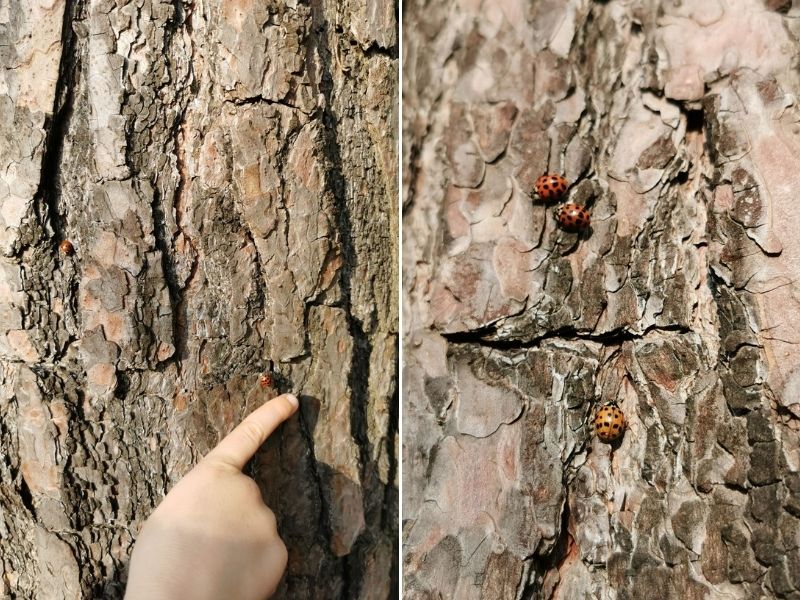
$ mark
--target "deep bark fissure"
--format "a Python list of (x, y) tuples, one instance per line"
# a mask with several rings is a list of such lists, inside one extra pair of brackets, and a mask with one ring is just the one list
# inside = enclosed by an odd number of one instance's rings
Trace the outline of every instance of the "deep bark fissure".
[(322, 541), (330, 539), (332, 530), (329, 516), (330, 512), (328, 504), (325, 498), (326, 483), (319, 469), (318, 462), (315, 456), (313, 435), (306, 415), (302, 407), (310, 404), (313, 399), (305, 398), (300, 395), (301, 409), (299, 412), (300, 424), (299, 430), (302, 436), (309, 453), (310, 473), (315, 483), (318, 500), (322, 509), (319, 515), (319, 520), (317, 526), (317, 537)]
[[(184, 336), (179, 331), (183, 328), (178, 328), (179, 314), (178, 308), (181, 301), (181, 291), (171, 251), (172, 239), (168, 230), (167, 221), (162, 198), (158, 188), (154, 186), (151, 208), (153, 221), (153, 229), (156, 248), (159, 252), (161, 265), (169, 293), (171, 309), (172, 309), (173, 337), (175, 348), (173, 357), (179, 369), (180, 357), (178, 352), (179, 344), (184, 344)], [(165, 364), (160, 367), (164, 368)]]
[[(366, 408), (369, 397), (369, 369), (372, 346), (369, 336), (364, 330), (361, 321), (353, 315), (352, 290), (352, 278), (356, 272), (358, 257), (356, 248), (351, 236), (354, 224), (352, 219), (346, 180), (343, 174), (343, 164), (338, 136), (338, 119), (334, 111), (335, 89), (329, 66), (331, 55), (328, 39), (330, 27), (326, 21), (318, 25), (318, 33), (314, 37), (321, 60), (321, 74), (319, 88), (325, 99), (325, 106), (322, 112), (324, 151), (330, 166), (327, 183), (334, 200), (336, 216), (339, 226), (340, 241), (344, 262), (341, 273), (342, 305), (346, 312), (351, 337), (353, 341), (353, 353), (348, 380), (351, 391), (351, 435), (357, 444), (360, 456), (360, 469), (362, 481), (366, 480), (371, 457), (366, 425)], [(359, 582), (354, 581), (354, 590), (358, 589)]]
[(173, 277), (167, 279), (170, 285), (170, 300), (173, 312), (172, 319), (173, 338), (175, 342), (175, 354), (172, 356), (181, 378), (181, 361), (188, 356), (189, 332), (189, 319), (186, 295), (199, 267), (197, 243), (183, 226), (184, 208), (189, 182), (186, 161), (186, 118), (192, 99), (197, 97), (197, 77), (194, 70), (195, 52), (192, 23), (192, 15), (194, 11), (194, 2), (190, 3), (185, 11), (182, 0), (175, 0), (176, 27), (183, 27), (186, 31), (191, 50), (186, 78), (190, 88), (190, 97), (186, 98), (173, 127), (172, 137), (175, 154), (175, 166), (178, 172), (178, 181), (173, 198), (173, 204), (175, 211), (175, 225), (179, 233), (184, 236), (192, 254), (192, 263), (189, 269), (189, 275), (181, 285), (174, 273), (175, 266), (174, 260), (166, 260), (166, 265), (173, 269)]
[(359, 46), (364, 57), (368, 60), (374, 57), (381, 56), (395, 61), (398, 57), (398, 45), (396, 44), (388, 47), (384, 47), (373, 41), (366, 49)]
[[(363, 470), (370, 461), (369, 445), (364, 422), (366, 404), (368, 397), (369, 363), (372, 347), (368, 334), (364, 331), (362, 323), (352, 314), (352, 278), (356, 272), (358, 256), (351, 234), (353, 226), (338, 137), (338, 120), (331, 107), (334, 103), (332, 78), (326, 66), (327, 61), (323, 61), (323, 74), (320, 86), (326, 100), (326, 107), (323, 112), (324, 136), (326, 157), (331, 165), (328, 183), (335, 202), (336, 213), (339, 224), (340, 240), (344, 262), (340, 280), (342, 291), (342, 307), (346, 310), (349, 328), (353, 342), (353, 355), (349, 377), (353, 398), (353, 407), (351, 411), (352, 429), (351, 433), (358, 444), (361, 454), (361, 466)], [(331, 55), (327, 45), (325, 34), (319, 36), (321, 53), (325, 56)]]
[(173, 5), (175, 12), (175, 20), (178, 25), (182, 25), (186, 22), (187, 18), (187, 14), (193, 6), (193, 2), (187, 2), (188, 10), (184, 8), (184, 4), (183, 0), (172, 0)]
[[(359, 319), (352, 313), (351, 280), (356, 268), (357, 254), (351, 238), (352, 224), (342, 169), (337, 130), (337, 121), (330, 107), (332, 100), (332, 90), (323, 83), (320, 87), (326, 95), (326, 108), (323, 112), (323, 121), (325, 125), (326, 155), (332, 166), (330, 173), (330, 184), (336, 207), (344, 265), (341, 272), (342, 306), (346, 312), (349, 329), (353, 342), (353, 350), (348, 381), (351, 392), (351, 435), (356, 442), (359, 453), (359, 464), (363, 482), (371, 461), (371, 455), (366, 424), (366, 408), (369, 397), (368, 387), (370, 358), (372, 351), (372, 344)], [(362, 572), (359, 560), (350, 559), (359, 554), (358, 547), (367, 541), (362, 535), (356, 543), (352, 554), (345, 558), (344, 573), (345, 586), (343, 594), (344, 598), (355, 598), (360, 589)]]
[[(47, 209), (46, 215), (41, 215), (43, 222), (48, 222), (52, 228), (52, 233), (56, 241), (64, 239), (65, 220), (60, 209), (61, 190), (60, 181), (62, 152), (68, 133), (70, 121), (74, 111), (75, 90), (81, 70), (81, 56), (78, 50), (77, 36), (71, 26), (81, 13), (85, 0), (65, 0), (61, 37), (61, 45), (62, 49), (54, 98), (52, 117), (45, 127), (47, 131), (43, 156), (39, 187), (35, 196), (43, 200)], [(54, 246), (53, 253), (57, 252), (58, 248)]]
[(642, 332), (634, 332), (627, 329), (620, 329), (598, 334), (581, 332), (570, 326), (557, 329), (528, 340), (514, 339), (491, 339), (486, 337), (496, 333), (496, 327), (492, 326), (482, 329), (453, 333), (442, 333), (443, 337), (453, 344), (466, 345), (473, 345), (502, 350), (537, 348), (550, 341), (584, 341), (600, 343), (605, 346), (612, 346), (643, 339), (654, 333), (661, 333), (685, 335), (694, 333), (691, 328), (680, 325), (657, 326), (653, 325)]
[[(396, 385), (390, 406), (387, 436), (386, 443), (386, 451), (388, 455), (388, 469), (387, 478), (388, 482), (395, 481), (398, 473), (398, 458), (396, 455), (396, 445), (394, 442), (399, 432), (399, 412), (400, 392), (399, 385)], [(391, 509), (396, 506), (397, 492), (390, 484), (385, 487), (381, 525), (388, 530), (395, 528), (398, 515), (392, 513)], [(394, 367), (399, 373), (399, 358)], [(392, 586), (394, 590), (397, 586)]]
[(226, 99), (225, 102), (238, 107), (263, 105), (268, 106), (279, 106), (293, 110), (297, 110), (302, 112), (302, 109), (296, 105), (286, 101), (267, 98), (259, 94), (251, 97), (239, 97)]
[(253, 279), (255, 289), (248, 301), (255, 314), (263, 316), (264, 307), (266, 302), (266, 288), (264, 284), (264, 278), (263, 265), (260, 254), (252, 233), (245, 225), (242, 229), (244, 233), (246, 242), (252, 247), (254, 252), (254, 259), (253, 264), (255, 273)]
[(17, 475), (19, 479), (19, 498), (22, 505), (26, 511), (30, 514), (31, 518), (36, 518), (36, 511), (31, 492), (24, 478), (23, 478), (19, 472)]
[(561, 580), (560, 576), (552, 591), (551, 595), (546, 597), (541, 594), (542, 590), (541, 586), (545, 576), (553, 569), (560, 570), (570, 551), (575, 545), (574, 540), (569, 530), (570, 513), (569, 494), (569, 488), (565, 480), (564, 488), (566, 492), (561, 517), (559, 530), (552, 549), (544, 555), (536, 554), (530, 558), (532, 567), (527, 582), (524, 582), (521, 598), (525, 600), (547, 600), (556, 596), (556, 591)]
[(187, 356), (189, 335), (187, 329), (189, 325), (188, 309), (186, 303), (186, 293), (197, 271), (199, 264), (198, 252), (195, 241), (186, 229), (182, 225), (183, 213), (187, 182), (187, 177), (185, 159), (184, 132), (187, 105), (182, 111), (173, 132), (173, 141), (175, 152), (176, 167), (178, 171), (178, 183), (174, 196), (173, 204), (175, 211), (175, 222), (179, 233), (183, 235), (189, 246), (192, 257), (189, 275), (182, 285), (177, 279), (174, 262), (165, 258), (165, 267), (172, 269), (172, 276), (167, 278), (170, 286), (170, 294), (173, 311), (172, 317), (174, 344), (175, 348), (174, 359), (180, 378), (181, 370), (181, 361)]
[[(352, 236), (356, 226), (351, 205), (353, 201), (344, 174), (346, 166), (341, 155), (340, 128), (340, 117), (337, 113), (337, 92), (330, 68), (332, 53), (329, 43), (330, 25), (326, 20), (318, 20), (315, 24), (313, 37), (317, 51), (321, 59), (319, 89), (325, 100), (321, 115), (323, 126), (323, 148), (329, 167), (326, 184), (333, 197), (343, 263), (340, 273), (341, 305), (345, 312), (351, 338), (353, 342), (348, 384), (351, 393), (350, 406), (351, 435), (358, 449), (360, 477), (362, 484), (365, 515), (369, 522), (371, 509), (377, 500), (381, 502), (377, 522), (384, 531), (387, 526), (386, 516), (391, 513), (391, 482), (396, 472), (396, 461), (393, 450), (389, 450), (389, 477), (385, 490), (375, 497), (375, 485), (379, 480), (375, 471), (375, 462), (368, 433), (367, 410), (370, 396), (369, 383), (373, 347), (372, 336), (374, 332), (365, 330), (364, 323), (354, 314), (353, 279), (358, 271), (358, 262), (367, 258), (360, 255)], [(372, 546), (378, 539), (366, 529), (356, 540), (350, 553), (343, 560), (344, 589), (341, 597), (354, 598), (365, 592), (362, 588), (365, 574), (361, 565), (370, 555)], [(390, 409), (389, 428), (386, 445), (390, 445), (397, 418)], [(368, 59), (371, 54), (387, 55), (381, 51), (372, 51), (364, 54)], [(394, 560), (392, 567), (396, 581), (398, 561)], [(321, 13), (314, 11), (315, 19), (319, 19)], [(387, 56), (397, 54), (394, 47)], [(394, 530), (394, 523), (389, 523), (389, 531)]]
[[(419, 172), (419, 159), (421, 152), (421, 147), (424, 143), (425, 138), (423, 135), (420, 141), (415, 140), (409, 145), (408, 158), (403, 160), (407, 173), (404, 178), (409, 184), (403, 186), (403, 196), (401, 206), (401, 215), (404, 216), (409, 213), (414, 205), (415, 186), (414, 183)], [(404, 127), (408, 126), (404, 121)]]
[[(172, 3), (175, 8), (174, 20), (165, 28), (165, 46), (169, 48), (173, 35), (182, 28), (186, 28), (192, 49), (185, 80), (180, 82), (186, 93), (179, 96), (180, 108), (170, 127), (177, 178), (176, 186), (171, 198), (161, 197), (158, 185), (159, 173), (153, 173), (153, 201), (151, 205), (156, 246), (161, 254), (161, 263), (169, 293), (171, 310), (173, 355), (165, 361), (161, 361), (161, 368), (173, 361), (180, 379), (182, 360), (187, 356), (189, 335), (189, 319), (186, 301), (186, 291), (196, 272), (199, 260), (195, 241), (182, 226), (183, 206), (189, 183), (187, 176), (185, 138), (186, 119), (190, 104), (197, 94), (190, 84), (194, 79), (194, 46), (190, 24), (179, 0)], [(166, 209), (171, 209), (178, 234), (183, 234), (193, 256), (189, 277), (182, 282), (179, 277), (174, 252), (174, 239), (169, 230)], [(172, 76), (176, 70), (170, 62), (169, 54), (164, 54), (165, 68)], [(127, 148), (133, 147), (129, 132)], [(170, 83), (174, 85), (174, 78), (170, 77)], [(136, 169), (132, 168), (130, 173), (136, 173)], [(133, 118), (128, 125), (133, 127)]]

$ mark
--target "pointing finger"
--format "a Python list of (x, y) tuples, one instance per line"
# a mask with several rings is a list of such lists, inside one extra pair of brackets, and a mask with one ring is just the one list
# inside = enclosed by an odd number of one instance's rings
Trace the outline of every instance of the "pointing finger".
[(220, 462), (234, 467), (241, 470), (250, 459), (278, 426), (294, 414), (299, 405), (298, 399), (292, 394), (284, 394), (269, 401), (251, 413), (213, 449), (207, 455), (204, 460)]

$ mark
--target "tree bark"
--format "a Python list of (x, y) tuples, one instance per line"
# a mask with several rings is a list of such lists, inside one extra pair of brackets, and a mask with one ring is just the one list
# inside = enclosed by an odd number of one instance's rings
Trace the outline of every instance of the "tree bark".
[[(472, 2), (409, 0), (404, 7), (404, 432), (403, 509), (404, 579), (408, 598), (661, 598), (800, 598), (800, 301), (797, 197), (800, 149), (797, 9), (791, 3), (753, 0)], [(568, 197), (592, 210), (592, 230), (583, 236), (558, 230), (551, 209), (531, 198), (534, 179), (545, 171), (563, 172), (572, 184)], [(616, 399), (630, 424), (621, 441), (609, 446), (592, 435), (592, 414), (599, 404)]]
[[(396, 206), (397, 6), (393, 1), (117, 0), (11, 0), (0, 5), (0, 197), (0, 333), (2, 365), (0, 447), (0, 596), (6, 598), (119, 598), (123, 594), (127, 559), (138, 527), (174, 483), (251, 409), (283, 390), (301, 395), (301, 413), (281, 428), (254, 459), (251, 470), (274, 512), (291, 557), (278, 598), (388, 598), (397, 582), (397, 399)], [(258, 378), (272, 371), (275, 385), (264, 390)], [(72, 255), (57, 250), (64, 238), (74, 244)]]

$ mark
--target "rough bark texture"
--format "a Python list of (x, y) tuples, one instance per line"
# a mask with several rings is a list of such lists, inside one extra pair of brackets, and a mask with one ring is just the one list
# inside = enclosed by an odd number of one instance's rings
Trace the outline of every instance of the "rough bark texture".
[[(601, 598), (605, 599), (800, 598), (800, 242), (800, 119), (798, 65), (800, 10), (789, 2), (751, 0), (617, 1), (559, 0), (441, 1), (409, 0), (404, 7), (404, 345), (404, 578), (408, 598)], [(584, 236), (558, 231), (551, 210), (529, 197), (535, 177), (547, 171), (563, 172), (573, 184), (568, 197), (591, 207), (593, 228)], [(621, 442), (607, 446), (591, 435), (591, 416), (600, 402), (617, 399), (631, 425)]]
[[(0, 413), (0, 597), (41, 599), (118, 598), (123, 591), (127, 558), (138, 527), (170, 487), (247, 412), (280, 390), (301, 393), (302, 409), (255, 457), (252, 470), (277, 518), (291, 556), (280, 598), (388, 598), (396, 587), (397, 451), (396, 203), (397, 7), (393, 0), (35, 0), (0, 2)], [(273, 370), (276, 386), (262, 390), (258, 375)], [(72, 240), (74, 255), (57, 252), (62, 239)]]

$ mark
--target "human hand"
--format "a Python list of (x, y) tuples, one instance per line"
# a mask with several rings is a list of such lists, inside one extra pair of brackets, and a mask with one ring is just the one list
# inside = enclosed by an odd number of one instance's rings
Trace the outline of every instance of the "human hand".
[(274, 593), (284, 572), (287, 560), (287, 551), (277, 532), (275, 516), (264, 503), (258, 485), (242, 472), (242, 468), (275, 429), (298, 409), (296, 396), (284, 393), (254, 411), (198, 463), (167, 495), (146, 521), (135, 544), (130, 563), (125, 600), (217, 600), (221, 599), (262, 600)]

